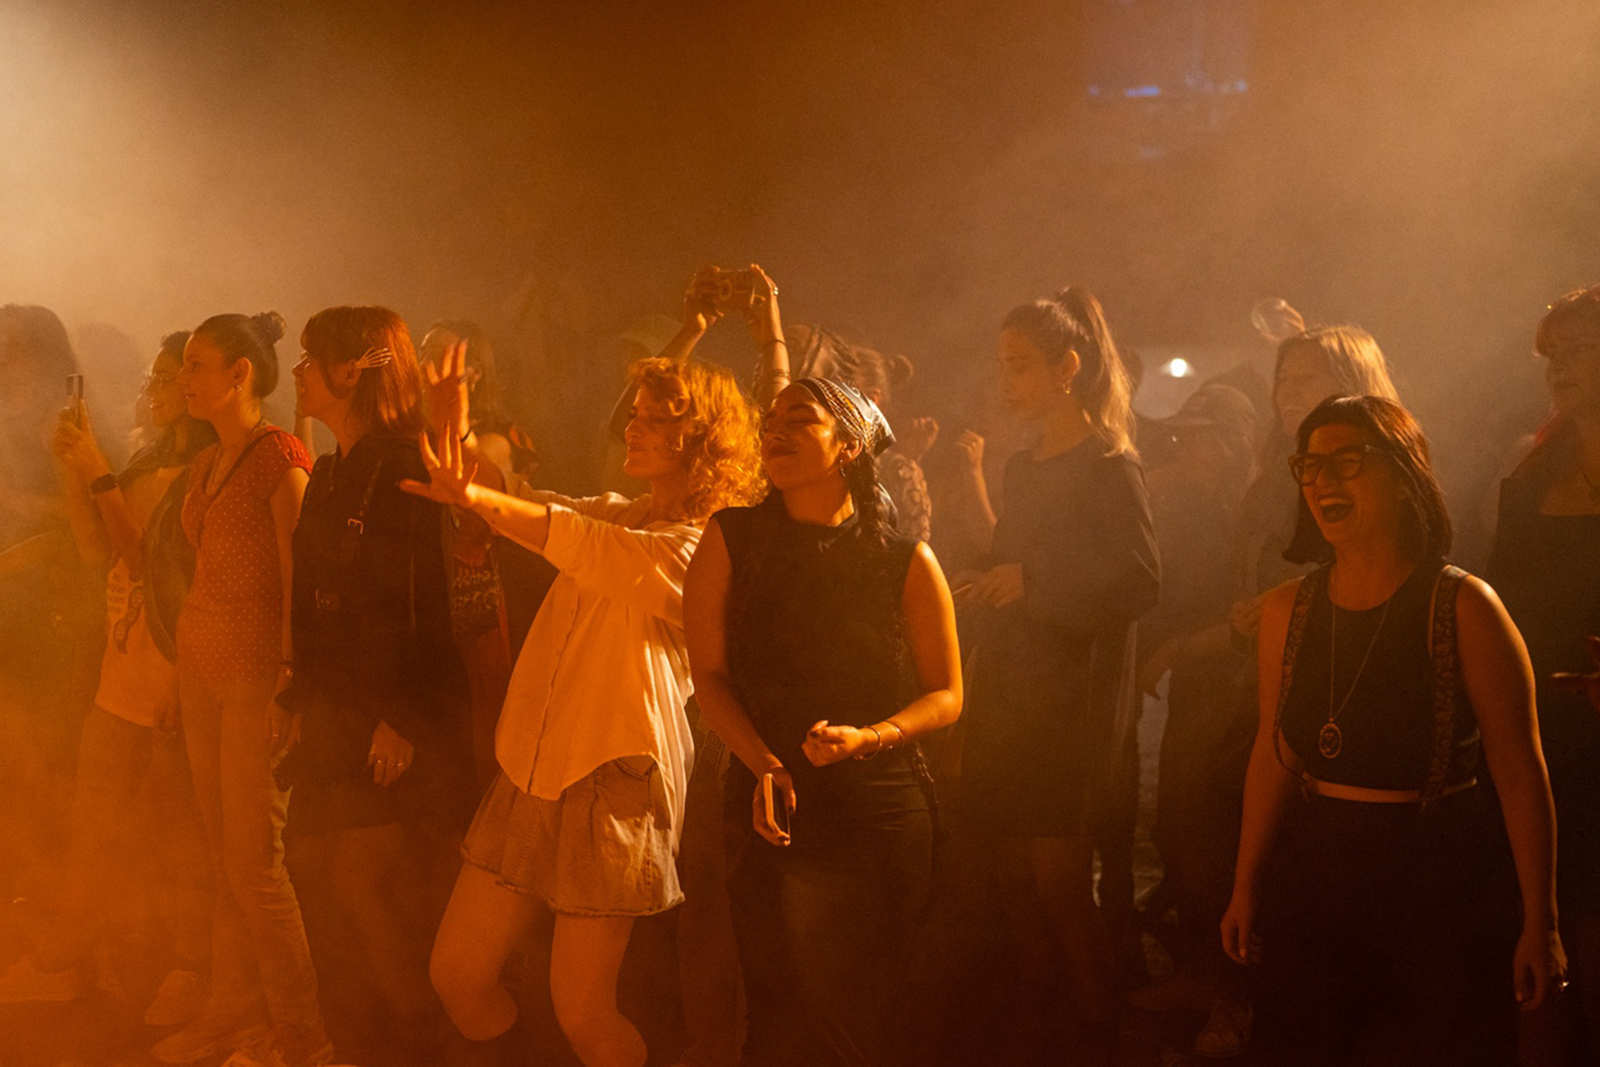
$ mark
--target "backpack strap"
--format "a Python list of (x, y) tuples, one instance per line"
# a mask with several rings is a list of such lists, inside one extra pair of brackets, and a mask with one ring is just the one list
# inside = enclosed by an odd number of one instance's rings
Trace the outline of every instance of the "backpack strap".
[(1429, 773), (1420, 797), (1422, 811), (1428, 811), (1443, 793), (1453, 753), (1460, 677), (1457, 644), (1457, 594), (1467, 572), (1447, 563), (1441, 569), (1434, 586), (1431, 615), (1430, 651), (1433, 667), (1433, 746)]
[(1303, 641), (1312, 604), (1326, 591), (1330, 569), (1324, 566), (1308, 574), (1300, 581), (1290, 618), (1283, 654), (1280, 687), (1274, 718), (1273, 733), (1274, 754), (1282, 766), (1297, 777), (1302, 776), (1287, 765), (1282, 756), (1281, 737), (1282, 716), (1289, 696), (1296, 664)]

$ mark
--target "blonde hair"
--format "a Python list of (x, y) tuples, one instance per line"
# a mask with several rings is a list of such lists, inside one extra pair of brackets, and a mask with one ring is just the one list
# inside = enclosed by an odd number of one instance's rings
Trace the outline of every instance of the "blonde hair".
[(1002, 330), (1015, 330), (1028, 339), (1053, 366), (1062, 362), (1069, 351), (1076, 353), (1081, 365), (1071, 388), (1095, 435), (1102, 441), (1107, 455), (1136, 454), (1133, 437), (1132, 386), (1128, 371), (1111, 335), (1100, 302), (1087, 290), (1068, 286), (1053, 298), (1016, 306), (1003, 320)]
[(667, 402), (679, 420), (680, 437), (678, 443), (690, 470), (689, 489), (685, 502), (687, 517), (699, 523), (723, 507), (751, 505), (759, 501), (766, 490), (760, 462), (756, 413), (729, 369), (692, 359), (685, 360), (651, 357), (636, 361), (629, 369), (630, 386), (647, 390), (656, 399)]
[(1347, 395), (1380, 397), (1398, 403), (1399, 397), (1391, 379), (1388, 364), (1375, 339), (1364, 329), (1350, 325), (1313, 326), (1284, 340), (1279, 346), (1274, 375), (1274, 397), (1277, 390), (1277, 377), (1288, 354), (1300, 348), (1315, 349), (1321, 356), (1328, 371), (1340, 383), (1340, 393)]

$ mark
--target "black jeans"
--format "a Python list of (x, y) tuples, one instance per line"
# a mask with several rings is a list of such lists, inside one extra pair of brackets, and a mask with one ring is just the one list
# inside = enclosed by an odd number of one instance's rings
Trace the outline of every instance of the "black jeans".
[(806, 821), (804, 807), (796, 813), (791, 846), (776, 848), (750, 831), (729, 873), (730, 900), (747, 995), (749, 1025), (743, 1060), (748, 1067), (875, 1067), (888, 1061), (892, 1029), (901, 1008), (902, 971), (927, 899), (932, 866), (933, 824), (919, 793), (902, 805), (851, 821)]

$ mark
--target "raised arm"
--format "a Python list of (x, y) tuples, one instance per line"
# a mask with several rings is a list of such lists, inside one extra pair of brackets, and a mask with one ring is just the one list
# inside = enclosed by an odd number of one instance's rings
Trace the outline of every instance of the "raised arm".
[(1478, 721), (1485, 756), (1500, 799), (1522, 895), (1523, 926), (1515, 955), (1515, 995), (1525, 1011), (1538, 1007), (1565, 971), (1565, 959), (1556, 928), (1554, 810), (1535, 712), (1535, 679), (1523, 639), (1493, 589), (1474, 577), (1462, 582), (1457, 598), (1459, 659), (1466, 692)]
[(51, 448), (63, 494), (63, 508), (79, 555), (85, 562), (105, 566), (118, 556), (126, 558), (135, 577), (143, 571), (142, 530), (117, 486), (96, 494), (90, 490), (96, 481), (114, 474), (94, 438), (86, 406), (80, 401), (75, 411), (71, 409), (62, 411), (51, 444)]
[(1275, 725), (1281, 686), (1282, 662), (1292, 608), (1299, 586), (1299, 579), (1273, 589), (1264, 601), (1258, 644), (1259, 727), (1246, 772), (1243, 816), (1232, 898), (1221, 924), (1222, 945), (1229, 956), (1241, 964), (1251, 962), (1255, 920), (1258, 910), (1261, 876), (1283, 815), (1298, 784), (1294, 775), (1281, 764)]
[(752, 339), (759, 352), (752, 392), (758, 412), (765, 412), (779, 393), (790, 383), (791, 375), (789, 354), (783, 331), (776, 283), (758, 266), (753, 264), (749, 267), (756, 279), (756, 298), (745, 316)]
[(957, 721), (963, 704), (961, 662), (952, 597), (944, 575), (930, 547), (919, 542), (906, 577), (901, 608), (903, 622), (918, 681), (918, 696), (891, 717), (865, 727), (833, 726), (824, 721), (813, 726), (803, 747), (810, 761), (820, 766), (857, 756), (869, 756), (881, 750), (898, 747)]

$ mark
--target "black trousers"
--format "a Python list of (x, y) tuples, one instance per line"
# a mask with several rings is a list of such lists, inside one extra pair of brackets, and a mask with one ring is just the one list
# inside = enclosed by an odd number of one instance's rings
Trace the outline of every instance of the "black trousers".
[(903, 969), (927, 900), (932, 867), (933, 826), (930, 812), (921, 806), (909, 806), (850, 821), (806, 821), (804, 809), (796, 813), (791, 846), (779, 848), (749, 832), (729, 872), (730, 901), (746, 990), (749, 1023), (743, 1061), (749, 1067), (876, 1067), (892, 1060), (891, 1035), (903, 1003)]
[(1294, 802), (1267, 871), (1261, 919), (1261, 966), (1256, 968), (1257, 1054), (1275, 1067), (1447, 1067), (1514, 1067), (1517, 1061), (1512, 959), (1519, 929), (1520, 901), (1499, 811), (1487, 789), (1481, 786), (1440, 800), (1432, 812), (1422, 813), (1417, 805), (1373, 804), (1314, 797)]

